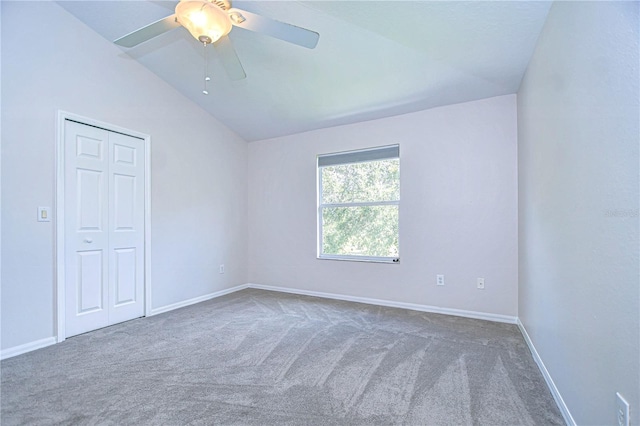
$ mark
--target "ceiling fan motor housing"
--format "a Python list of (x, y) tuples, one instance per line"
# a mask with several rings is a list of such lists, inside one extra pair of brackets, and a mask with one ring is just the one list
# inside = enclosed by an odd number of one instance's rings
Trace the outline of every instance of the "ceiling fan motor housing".
[(231, 1), (225, 0), (208, 0), (212, 3), (216, 5), (222, 9), (226, 11), (230, 9), (231, 5)]

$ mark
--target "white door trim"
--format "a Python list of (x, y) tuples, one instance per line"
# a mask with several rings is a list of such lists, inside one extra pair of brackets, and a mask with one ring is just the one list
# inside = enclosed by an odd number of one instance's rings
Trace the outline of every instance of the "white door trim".
[(124, 134), (144, 140), (145, 152), (145, 174), (144, 227), (145, 231), (144, 244), (144, 312), (145, 316), (151, 315), (151, 275), (150, 271), (151, 259), (151, 191), (150, 145), (151, 139), (149, 135), (64, 111), (58, 110), (57, 124), (56, 159), (56, 178), (55, 197), (56, 201), (54, 266), (55, 270), (55, 283), (56, 305), (54, 322), (56, 339), (58, 343), (66, 339), (65, 324), (65, 238), (64, 219), (65, 215), (64, 202), (64, 175), (65, 171), (64, 156), (64, 137), (65, 121), (69, 120), (115, 132)]

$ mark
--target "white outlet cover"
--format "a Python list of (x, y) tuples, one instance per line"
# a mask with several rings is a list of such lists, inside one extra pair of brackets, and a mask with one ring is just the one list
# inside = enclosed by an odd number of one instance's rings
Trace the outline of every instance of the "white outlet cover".
[(616, 420), (618, 426), (629, 426), (630, 423), (629, 418), (629, 404), (620, 393), (616, 392)]
[(444, 286), (444, 275), (437, 275), (436, 284), (439, 286)]

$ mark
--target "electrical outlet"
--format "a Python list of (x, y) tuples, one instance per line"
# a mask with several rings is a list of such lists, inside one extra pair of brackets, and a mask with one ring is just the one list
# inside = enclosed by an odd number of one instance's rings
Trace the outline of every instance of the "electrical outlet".
[(225, 272), (225, 265), (223, 264), (222, 263), (219, 267), (219, 272), (220, 274), (224, 274)]
[(444, 275), (437, 275), (437, 279), (436, 282), (438, 286), (444, 286)]
[(484, 289), (485, 287), (485, 285), (484, 278), (477, 278), (477, 288), (480, 289)]
[(618, 426), (629, 426), (630, 422), (629, 417), (629, 404), (620, 393), (616, 392), (616, 411), (617, 413), (616, 418)]

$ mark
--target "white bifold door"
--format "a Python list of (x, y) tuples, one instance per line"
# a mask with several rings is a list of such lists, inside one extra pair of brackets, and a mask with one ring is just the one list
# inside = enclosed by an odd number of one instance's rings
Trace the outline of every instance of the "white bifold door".
[(64, 131), (64, 171), (65, 287), (65, 336), (72, 336), (144, 315), (144, 269), (145, 147), (144, 140), (67, 120)]

